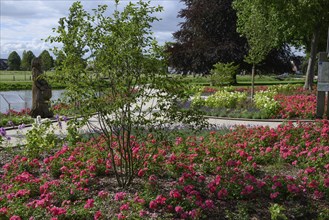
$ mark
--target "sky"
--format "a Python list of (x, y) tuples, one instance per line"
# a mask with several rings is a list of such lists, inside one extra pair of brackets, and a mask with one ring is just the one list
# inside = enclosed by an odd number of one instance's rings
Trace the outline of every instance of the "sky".
[[(37, 57), (44, 49), (48, 50), (54, 46), (41, 40), (53, 35), (52, 28), (56, 28), (60, 18), (68, 16), (70, 6), (73, 4), (74, 0), (32, 0), (28, 1), (24, 0), (0, 0), (0, 58), (7, 59), (9, 54), (13, 51), (16, 51), (21, 57), (24, 50), (31, 50)], [(179, 23), (183, 21), (183, 20), (177, 17), (179, 11), (186, 6), (178, 0), (151, 0), (152, 6), (160, 5), (164, 8), (163, 12), (155, 15), (163, 20), (153, 24), (152, 30), (159, 43), (162, 44), (167, 41), (173, 41), (172, 34), (179, 29)], [(113, 0), (84, 0), (86, 1), (81, 1), (85, 9), (91, 12), (91, 9), (95, 8), (99, 5), (105, 4), (109, 5), (109, 11), (114, 5)], [(121, 8), (130, 1), (120, 0)]]

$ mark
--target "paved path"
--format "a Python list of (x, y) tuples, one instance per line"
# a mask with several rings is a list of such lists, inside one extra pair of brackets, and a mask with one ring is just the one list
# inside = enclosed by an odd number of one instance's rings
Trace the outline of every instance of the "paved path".
[[(238, 125), (253, 126), (268, 126), (272, 128), (276, 128), (280, 124), (283, 122), (279, 121), (275, 121), (263, 120), (259, 121), (255, 120), (242, 120), (234, 119), (216, 118), (210, 117), (206, 119), (208, 120), (209, 124), (214, 125), (218, 127), (230, 127)], [(7, 129), (6, 132), (7, 136), (10, 137), (10, 141), (5, 141), (2, 145), (2, 147), (9, 146), (13, 146), (22, 145), (26, 144), (26, 139), (25, 135), (28, 131), (32, 129), (32, 125), (30, 125), (20, 129)], [(59, 136), (65, 136), (67, 132), (67, 124), (64, 122), (61, 123), (61, 129), (57, 122), (52, 123), (52, 128), (55, 134)], [(96, 127), (98, 127), (98, 120), (94, 115), (89, 121)], [(89, 130), (86, 126), (79, 130), (83, 133)]]
[(226, 127), (230, 127), (238, 125), (253, 126), (268, 126), (272, 128), (276, 128), (278, 125), (282, 124), (282, 121), (262, 120), (248, 120), (232, 119), (218, 118), (212, 117), (210, 117), (207, 119), (210, 124), (226, 126)]

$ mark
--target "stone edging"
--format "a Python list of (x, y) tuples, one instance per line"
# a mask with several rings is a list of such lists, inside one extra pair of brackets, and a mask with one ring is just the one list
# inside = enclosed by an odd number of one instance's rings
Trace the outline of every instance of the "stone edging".
[(237, 121), (245, 121), (262, 122), (295, 122), (313, 122), (317, 120), (307, 119), (299, 119), (301, 120), (296, 119), (292, 120), (284, 119), (257, 119), (239, 118), (221, 117), (214, 116), (210, 116), (204, 115), (205, 118), (210, 119), (228, 120)]
[[(203, 116), (207, 119), (215, 119), (233, 121), (243, 121), (262, 122), (282, 122), (280, 123), (289, 122), (313, 122), (317, 120), (305, 119), (299, 119), (301, 120), (296, 119), (292, 120), (284, 119), (257, 119), (239, 118), (221, 117), (213, 116), (209, 116), (205, 115)], [(5, 130), (11, 130), (18, 129), (18, 126), (13, 126), (15, 127), (5, 127)], [(53, 123), (57, 122), (57, 120), (55, 119), (51, 119), (49, 120)], [(32, 125), (33, 124), (28, 124), (24, 126), (27, 127), (31, 127)], [(67, 120), (70, 120), (74, 118), (75, 117), (68, 117)]]
[[(19, 129), (18, 127), (20, 126), (13, 126), (11, 127), (5, 127), (3, 128), (7, 131), (12, 130)], [(48, 119), (52, 122), (50, 123), (54, 123), (58, 121), (59, 120), (53, 119)], [(26, 124), (24, 127), (24, 128), (31, 127), (32, 127), (32, 124)], [(67, 120), (70, 120), (75, 117), (67, 117)], [(45, 120), (47, 119), (43, 119), (41, 120)]]

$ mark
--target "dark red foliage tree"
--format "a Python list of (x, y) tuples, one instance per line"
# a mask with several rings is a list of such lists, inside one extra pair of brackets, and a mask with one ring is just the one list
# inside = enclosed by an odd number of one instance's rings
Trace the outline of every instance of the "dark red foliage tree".
[(178, 16), (186, 20), (180, 24), (181, 29), (173, 34), (176, 43), (167, 44), (167, 48), (169, 65), (178, 72), (187, 73), (198, 73), (207, 74), (212, 69), (214, 64), (218, 62), (226, 63), (231, 62), (241, 63), (248, 50), (246, 39), (241, 37), (236, 31), (236, 13), (232, 6), (232, 0), (181, 0), (185, 3), (186, 8), (181, 10)]

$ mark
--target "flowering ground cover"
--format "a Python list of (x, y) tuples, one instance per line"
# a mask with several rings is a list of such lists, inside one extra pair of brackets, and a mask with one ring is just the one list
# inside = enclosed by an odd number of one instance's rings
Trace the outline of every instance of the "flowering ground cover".
[(276, 116), (278, 118), (288, 119), (299, 118), (313, 119), (316, 115), (316, 95), (314, 94), (289, 95), (284, 95), (280, 94), (275, 96), (275, 100), (277, 100), (280, 104), (280, 108)]
[(24, 109), (20, 111), (11, 110), (5, 113), (0, 113), (0, 127), (9, 127), (16, 126), (22, 124), (28, 124), (34, 121), (33, 120), (29, 115), (30, 113), (30, 109)]
[(117, 187), (113, 173), (113, 165), (122, 166), (124, 162), (115, 157), (121, 152), (113, 152), (115, 161), (111, 163), (112, 156), (102, 136), (92, 138), (72, 144), (67, 144), (34, 158), (14, 153), (12, 159), (2, 166), (0, 173), (0, 219), (151, 219), (312, 219), (329, 219), (329, 120), (324, 120), (313, 123), (284, 124), (276, 129), (265, 127), (250, 128), (241, 126), (226, 132), (213, 131), (206, 134), (190, 136), (185, 135), (166, 140), (158, 140), (150, 133), (146, 142), (141, 143), (132, 136), (133, 156), (140, 161), (144, 161), (140, 167), (136, 167), (136, 177), (132, 186), (124, 189)]
[[(22, 124), (29, 124), (33, 123), (34, 119), (30, 117), (30, 113), (31, 111), (28, 107), (27, 109), (23, 109), (19, 111), (11, 110), (5, 113), (0, 113), (0, 127), (9, 127), (18, 126)], [(69, 105), (62, 103), (55, 103), (55, 104), (51, 106), (51, 110), (53, 111), (55, 115), (65, 115), (69, 116), (71, 115), (75, 115), (75, 114), (72, 110)]]
[(260, 86), (255, 88), (255, 95), (253, 100), (248, 98), (250, 89), (243, 87), (224, 87), (222, 88), (206, 87), (195, 89), (196, 93), (192, 101), (192, 105), (197, 105), (204, 109), (205, 114), (209, 115), (225, 117), (247, 118), (278, 119), (315, 119), (316, 115), (316, 91), (306, 91), (301, 87), (297, 85), (277, 85), (275, 86)]

